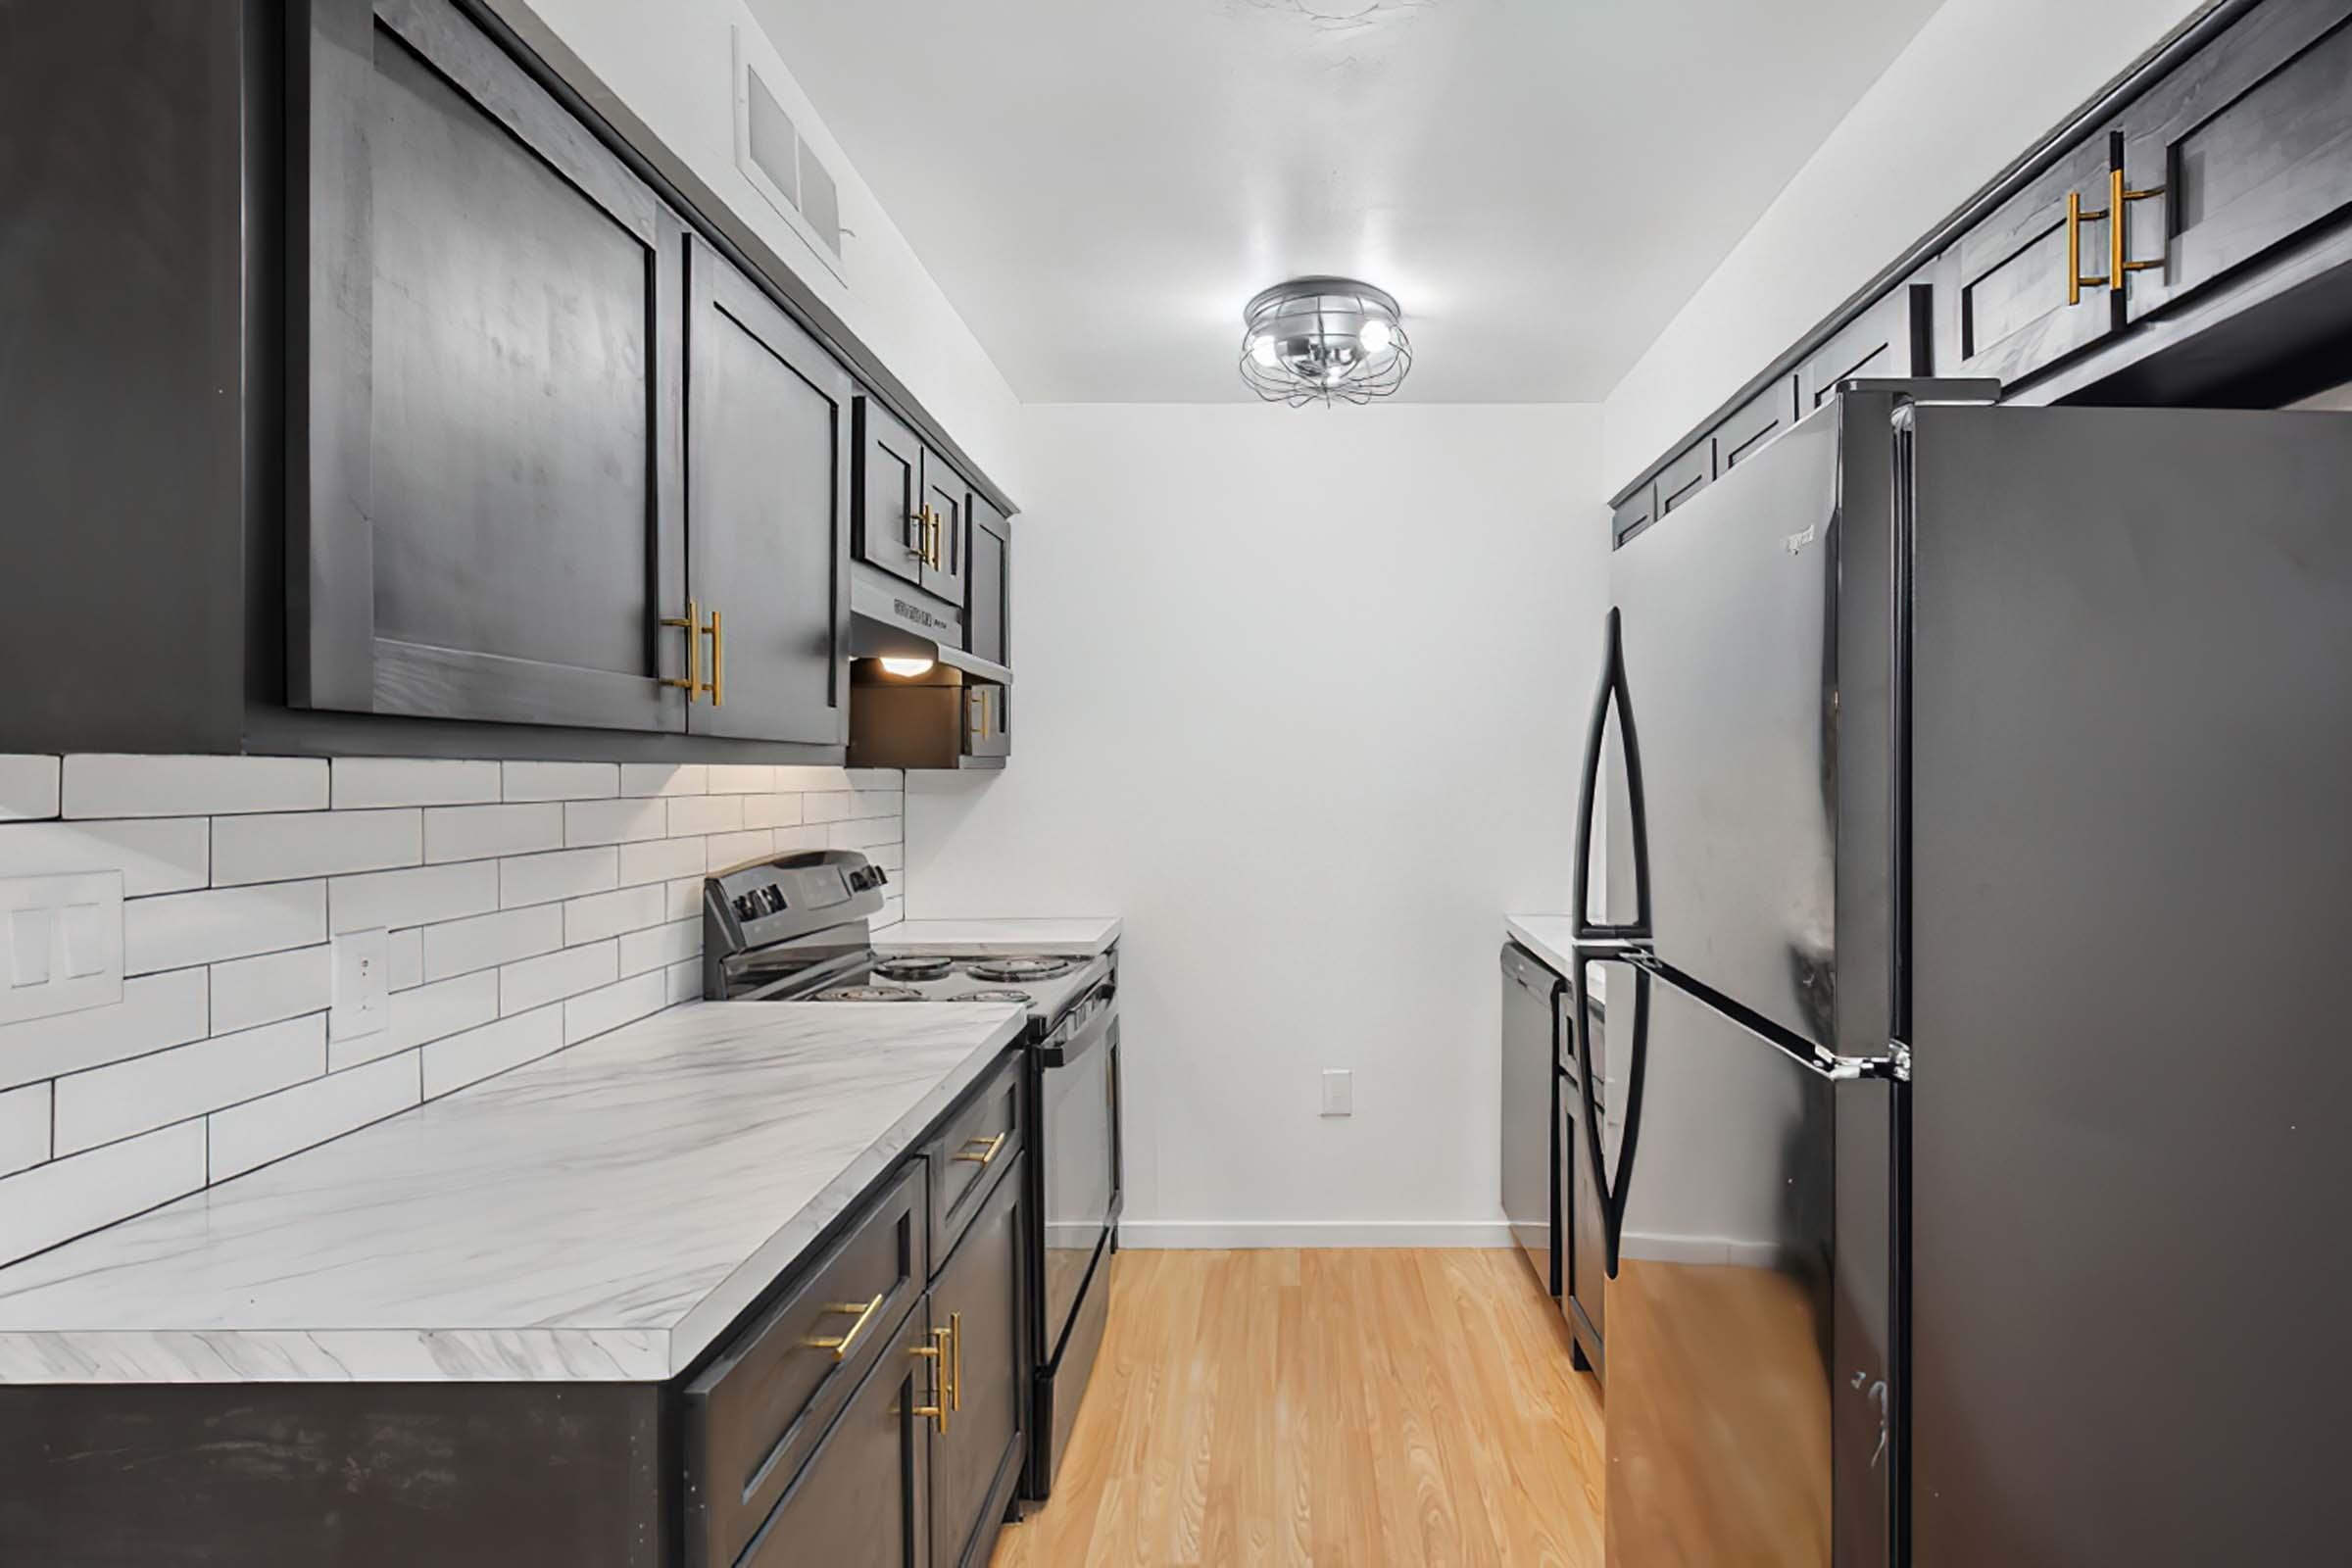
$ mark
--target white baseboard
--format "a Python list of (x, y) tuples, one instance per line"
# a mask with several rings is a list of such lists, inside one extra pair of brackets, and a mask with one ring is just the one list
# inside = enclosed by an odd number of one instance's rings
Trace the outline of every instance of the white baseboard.
[(1505, 1248), (1513, 1245), (1509, 1229), (1504, 1221), (1124, 1221), (1119, 1226), (1120, 1246), (1136, 1250), (1384, 1249)]

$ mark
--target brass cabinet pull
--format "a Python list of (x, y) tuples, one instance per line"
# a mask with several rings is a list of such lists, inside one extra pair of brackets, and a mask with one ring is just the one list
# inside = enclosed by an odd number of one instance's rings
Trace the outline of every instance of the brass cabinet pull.
[(825, 1315), (855, 1314), (855, 1320), (845, 1334), (834, 1338), (812, 1338), (804, 1342), (810, 1348), (831, 1349), (833, 1361), (839, 1362), (847, 1358), (856, 1341), (882, 1304), (884, 1295), (877, 1293), (870, 1301), (861, 1306), (857, 1303), (830, 1303), (823, 1310)]
[(687, 646), (688, 668), (684, 679), (668, 678), (662, 680), (661, 685), (685, 689), (689, 705), (693, 704), (701, 687), (699, 672), (699, 646), (700, 640), (699, 610), (697, 602), (690, 598), (687, 603), (685, 618), (662, 617), (657, 624), (665, 628), (682, 628), (688, 631)]
[(953, 1410), (959, 1411), (962, 1374), (960, 1312), (951, 1312), (950, 1333), (952, 1374), (949, 1384), (949, 1403)]
[[(952, 1157), (956, 1160), (977, 1163), (984, 1168), (991, 1164), (998, 1154), (1009, 1134), (1001, 1132), (990, 1139), (969, 1139), (961, 1151)], [(984, 1152), (977, 1153), (969, 1152), (975, 1147), (981, 1147)]]
[(917, 514), (908, 514), (907, 519), (919, 523), (915, 542), (906, 546), (906, 553), (927, 562), (929, 531), (930, 512), (926, 503)]
[(2090, 275), (2081, 272), (2080, 230), (2083, 222), (2108, 220), (2111, 217), (2110, 210), (2082, 210), (2079, 192), (2070, 190), (2067, 197), (2066, 239), (2069, 306), (2079, 304), (2084, 287), (2105, 288), (2112, 284), (2108, 274)]
[(913, 1414), (933, 1420), (936, 1433), (943, 1436), (949, 1432), (951, 1411), (954, 1407), (952, 1385), (952, 1356), (949, 1344), (953, 1331), (944, 1327), (930, 1330), (931, 1345), (912, 1348), (909, 1351), (911, 1355), (931, 1360), (934, 1366), (934, 1385), (931, 1404), (915, 1406)]
[(724, 651), (721, 613), (713, 608), (710, 614), (707, 630), (711, 642), (711, 667), (710, 680), (705, 687), (714, 708), (724, 707)]
[(2110, 276), (2118, 286), (2129, 272), (2159, 268), (2165, 264), (2162, 258), (2140, 261), (2127, 261), (2128, 203), (2161, 196), (2167, 187), (2160, 185), (2141, 190), (2127, 189), (2124, 170), (2120, 166), (2113, 169), (2110, 175)]

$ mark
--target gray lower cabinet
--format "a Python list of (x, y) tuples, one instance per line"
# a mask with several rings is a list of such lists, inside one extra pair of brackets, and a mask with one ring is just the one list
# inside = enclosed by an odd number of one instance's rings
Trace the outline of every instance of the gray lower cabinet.
[(300, 708), (676, 732), (685, 728), (684, 639), (659, 625), (683, 610), (686, 560), (680, 436), (685, 225), (655, 192), (449, 0), (307, 0), (288, 65), (299, 218), (289, 224), (292, 353), (287, 594), (289, 701)]
[(688, 602), (696, 626), (673, 628), (687, 647), (688, 729), (698, 734), (840, 746), (848, 742), (848, 564), (854, 384), (844, 368), (748, 278), (699, 238), (689, 241), (688, 478), (689, 508)]
[(2127, 310), (2132, 320), (2147, 316), (2352, 209), (2352, 0), (2276, 0), (2258, 7), (2129, 109), (2121, 119)]
[(1026, 1458), (1027, 1371), (1024, 1363), (1021, 1275), (1024, 1174), (1017, 1159), (998, 1168), (995, 1185), (931, 1286), (933, 1329), (945, 1327), (949, 1364), (947, 1416), (931, 1437), (931, 1568), (984, 1568)]

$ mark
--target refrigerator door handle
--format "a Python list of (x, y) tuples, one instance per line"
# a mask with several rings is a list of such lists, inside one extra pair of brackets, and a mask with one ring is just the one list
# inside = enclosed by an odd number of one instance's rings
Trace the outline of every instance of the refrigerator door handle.
[[(1625, 673), (1619, 610), (1613, 607), (1605, 619), (1603, 670), (1589, 723), (1576, 818), (1578, 864), (1572, 903), (1574, 936), (1577, 941), (1610, 942), (1645, 938), (1650, 934), (1650, 885), (1645, 802), (1637, 732)], [(1597, 783), (1610, 707), (1615, 706), (1624, 755), (1635, 883), (1635, 911), (1631, 923), (1595, 924), (1590, 916), (1590, 862)]]
[[(1603, 1146), (1591, 1051), (1591, 1024), (1587, 985), (1580, 985), (1576, 998), (1576, 1042), (1586, 1152), (1602, 1211), (1605, 1273), (1610, 1280), (1618, 1276), (1621, 1236), (1641, 1125), (1647, 1047), (1650, 976), (1645, 968), (1633, 965), (1634, 990), (1629, 1059), (1624, 1068), (1623, 1129), (1614, 1181), (1609, 1174)], [(1581, 978), (1588, 956), (1580, 950), (1576, 956)], [(1622, 956), (1606, 950), (1590, 956)]]

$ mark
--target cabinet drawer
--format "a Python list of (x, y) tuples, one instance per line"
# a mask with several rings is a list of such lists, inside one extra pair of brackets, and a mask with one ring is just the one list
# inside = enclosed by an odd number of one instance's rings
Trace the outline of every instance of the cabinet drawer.
[(927, 1273), (926, 1173), (910, 1162), (871, 1208), (788, 1296), (753, 1324), (684, 1392), (688, 1561), (695, 1568), (729, 1568), (869, 1368), (895, 1341), (902, 1321), (921, 1296)]
[(981, 1092), (951, 1119), (925, 1150), (930, 1185), (930, 1257), (943, 1264), (1000, 1173), (1010, 1166), (1021, 1148), (1021, 1056), (1014, 1053), (998, 1068)]
[(1697, 444), (1669, 464), (1660, 472), (1657, 479), (1658, 515), (1664, 516), (1696, 496), (1714, 478), (1713, 446), (1711, 440), (1702, 438)]

